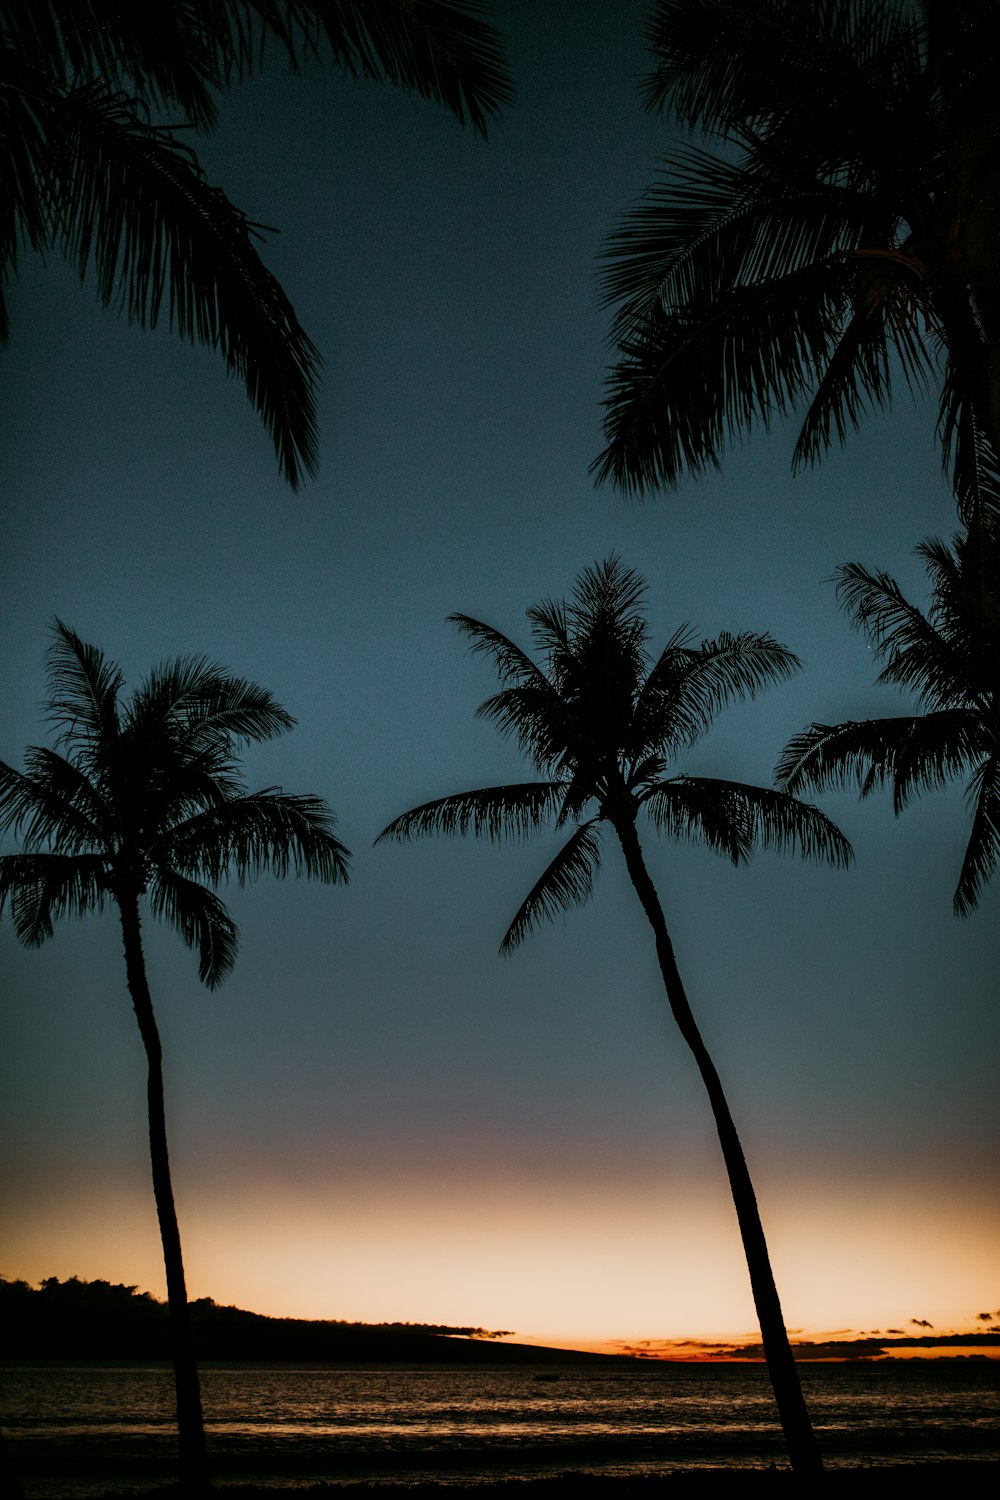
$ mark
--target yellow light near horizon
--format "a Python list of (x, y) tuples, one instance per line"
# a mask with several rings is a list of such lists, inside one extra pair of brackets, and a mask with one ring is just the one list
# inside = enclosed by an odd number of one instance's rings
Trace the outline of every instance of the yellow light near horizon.
[[(633, 1185), (545, 1182), (339, 1183), (278, 1178), (258, 1187), (218, 1184), (179, 1195), (189, 1292), (271, 1315), (378, 1321), (402, 1320), (509, 1329), (526, 1341), (592, 1348), (650, 1339), (754, 1339), (758, 1331), (732, 1207), (714, 1186), (651, 1196)], [(769, 1204), (767, 1217), (776, 1277), (788, 1326), (806, 1338), (899, 1330), (917, 1334), (909, 1319), (926, 1318), (940, 1331), (973, 1331), (976, 1314), (997, 1302), (994, 1249), (1000, 1209), (959, 1191), (931, 1205), (912, 1189), (887, 1200), (884, 1186), (811, 1198), (791, 1194)], [(0, 1265), (9, 1277), (75, 1276), (126, 1282), (163, 1295), (162, 1265), (151, 1194), (117, 1194), (83, 1185), (54, 1204), (39, 1190), (36, 1211), (0, 1239)]]

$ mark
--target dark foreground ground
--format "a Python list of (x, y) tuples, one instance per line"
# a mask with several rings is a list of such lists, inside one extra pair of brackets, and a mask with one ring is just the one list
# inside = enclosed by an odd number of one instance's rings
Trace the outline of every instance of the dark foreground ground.
[[(831, 1470), (818, 1481), (797, 1480), (788, 1469), (700, 1469), (626, 1478), (570, 1473), (554, 1478), (457, 1483), (315, 1484), (290, 1487), (223, 1484), (215, 1492), (224, 1500), (572, 1500), (697, 1500), (701, 1497), (741, 1500), (745, 1497), (793, 1497), (820, 1494), (836, 1497), (882, 1497), (901, 1490), (917, 1489), (934, 1496), (970, 1496), (1000, 1492), (1000, 1461), (947, 1461)], [(180, 1486), (152, 1490), (107, 1492), (101, 1500), (192, 1500)]]

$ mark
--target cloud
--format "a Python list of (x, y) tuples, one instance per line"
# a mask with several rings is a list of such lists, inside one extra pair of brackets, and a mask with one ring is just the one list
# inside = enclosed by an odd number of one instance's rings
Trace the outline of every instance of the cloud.
[(934, 1325), (927, 1320), (915, 1318), (911, 1318), (910, 1321), (914, 1325), (922, 1328), (931, 1329)]

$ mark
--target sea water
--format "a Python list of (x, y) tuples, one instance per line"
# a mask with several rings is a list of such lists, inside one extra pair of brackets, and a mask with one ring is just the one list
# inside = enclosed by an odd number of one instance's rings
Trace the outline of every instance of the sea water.
[[(764, 1466), (786, 1460), (767, 1374), (763, 1367), (637, 1363), (625, 1366), (460, 1366), (210, 1365), (202, 1368), (202, 1390), (213, 1475), (218, 1480), (291, 1484), (335, 1480), (466, 1482), (504, 1477), (538, 1477), (579, 1469), (613, 1476), (710, 1466)], [(19, 1363), (0, 1366), (0, 1417), (12, 1465), (31, 1500), (51, 1495), (84, 1499), (107, 1488), (163, 1484), (177, 1473), (172, 1371), (164, 1364)], [(804, 1393), (829, 1466), (865, 1465), (959, 1458), (1000, 1459), (1000, 1360), (909, 1361), (800, 1366)]]

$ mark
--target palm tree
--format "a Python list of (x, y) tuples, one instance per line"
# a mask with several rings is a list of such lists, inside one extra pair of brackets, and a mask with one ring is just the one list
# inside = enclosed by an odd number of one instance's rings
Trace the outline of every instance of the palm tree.
[(723, 635), (694, 647), (684, 629), (674, 634), (655, 661), (649, 654), (647, 626), (640, 605), (646, 586), (641, 578), (614, 558), (582, 572), (569, 601), (547, 601), (528, 609), (534, 641), (548, 662), (544, 669), (498, 630), (462, 614), (450, 617), (478, 650), (491, 656), (502, 686), (477, 712), (513, 738), (544, 780), (466, 792), (429, 802), (393, 820), (379, 838), (402, 840), (427, 833), (471, 833), (495, 840), (527, 834), (547, 824), (573, 832), (523, 901), (506, 931), (500, 952), (512, 951), (538, 922), (589, 898), (600, 861), (600, 826), (607, 823), (619, 842), (632, 884), (651, 926), (668, 1003), (707, 1089), (732, 1190), (769, 1370), (794, 1469), (803, 1473), (823, 1468), (791, 1354), (750, 1175), (719, 1077), (692, 1014), (658, 896), (645, 863), (637, 829), (640, 811), (667, 837), (698, 841), (742, 866), (757, 847), (787, 848), (845, 866), (852, 855), (846, 840), (822, 813), (772, 789), (667, 771), (671, 761), (706, 732), (719, 708), (789, 676), (799, 664), (791, 652), (764, 634)]
[(986, 526), (955, 537), (951, 548), (938, 539), (926, 540), (918, 547), (932, 582), (931, 602), (927, 615), (906, 600), (898, 584), (883, 571), (873, 573), (856, 563), (838, 569), (838, 591), (841, 601), (885, 665), (877, 680), (915, 694), (922, 712), (832, 726), (815, 723), (788, 743), (777, 768), (776, 780), (787, 792), (857, 784), (862, 798), (885, 785), (891, 786), (895, 813), (900, 813), (914, 796), (963, 776), (973, 821), (953, 899), (955, 914), (965, 917), (975, 909), (1000, 855), (1000, 534)]
[(29, 747), (24, 774), (0, 761), (0, 829), (22, 833), (23, 852), (0, 857), (0, 914), (9, 901), (16, 935), (29, 948), (52, 937), (54, 920), (116, 906), (122, 930), (128, 988), (148, 1062), (149, 1139), (154, 1195), (164, 1255), (175, 1376), (182, 1475), (196, 1486), (207, 1484), (205, 1437), (167, 1148), (160, 1041), (145, 969), (139, 912), (143, 899), (154, 916), (168, 922), (199, 955), (199, 977), (210, 989), (218, 986), (234, 966), (238, 929), (212, 887), (233, 874), (242, 883), (267, 871), (283, 877), (289, 870), (330, 883), (346, 882), (348, 852), (333, 834), (334, 814), (318, 797), (286, 794), (275, 788), (246, 793), (236, 755), (240, 744), (268, 740), (295, 723), (269, 693), (203, 659), (178, 659), (155, 668), (126, 703), (121, 701), (123, 678), (119, 667), (57, 620), (48, 656), (49, 716), (58, 733), (57, 748)]
[[(185, 0), (149, 0), (124, 7), (119, 0), (3, 0), (0, 23), (0, 344), (9, 330), (1, 291), (22, 247), (63, 253), (83, 277), (93, 265), (100, 299), (146, 327), (166, 316), (182, 337), (218, 348), (230, 372), (239, 376), (274, 442), (282, 473), (293, 487), (316, 468), (315, 384), (320, 360), (282, 288), (261, 261), (255, 247), (263, 232), (209, 182), (183, 132), (212, 126), (219, 90), (258, 64), (265, 39), (284, 48), (294, 67), (305, 57), (328, 59), (344, 72), (384, 79), (439, 101), (484, 135), (488, 118), (512, 97), (499, 40), (472, 0), (361, 0), (334, 5), (318, 0), (222, 0), (194, 5)], [(187, 117), (180, 125), (155, 123), (165, 110)]]
[[(997, 280), (995, 106), (994, 16), (973, 0), (950, 25), (944, 7), (933, 5), (930, 45), (918, 10), (900, 0), (658, 0), (647, 33), (657, 64), (646, 86), (646, 104), (707, 135), (718, 149), (688, 148), (666, 158), (659, 181), (624, 218), (607, 246), (604, 284), (609, 303), (616, 303), (617, 360), (608, 385), (605, 449), (593, 466), (601, 478), (638, 493), (717, 465), (728, 441), (805, 407), (794, 460), (813, 461), (874, 409), (888, 405), (895, 385), (941, 384), (940, 422), (946, 460), (953, 456), (960, 503), (968, 505), (984, 443), (1000, 456), (1000, 301)], [(962, 55), (980, 52), (976, 86), (956, 71), (950, 40), (967, 22)]]

